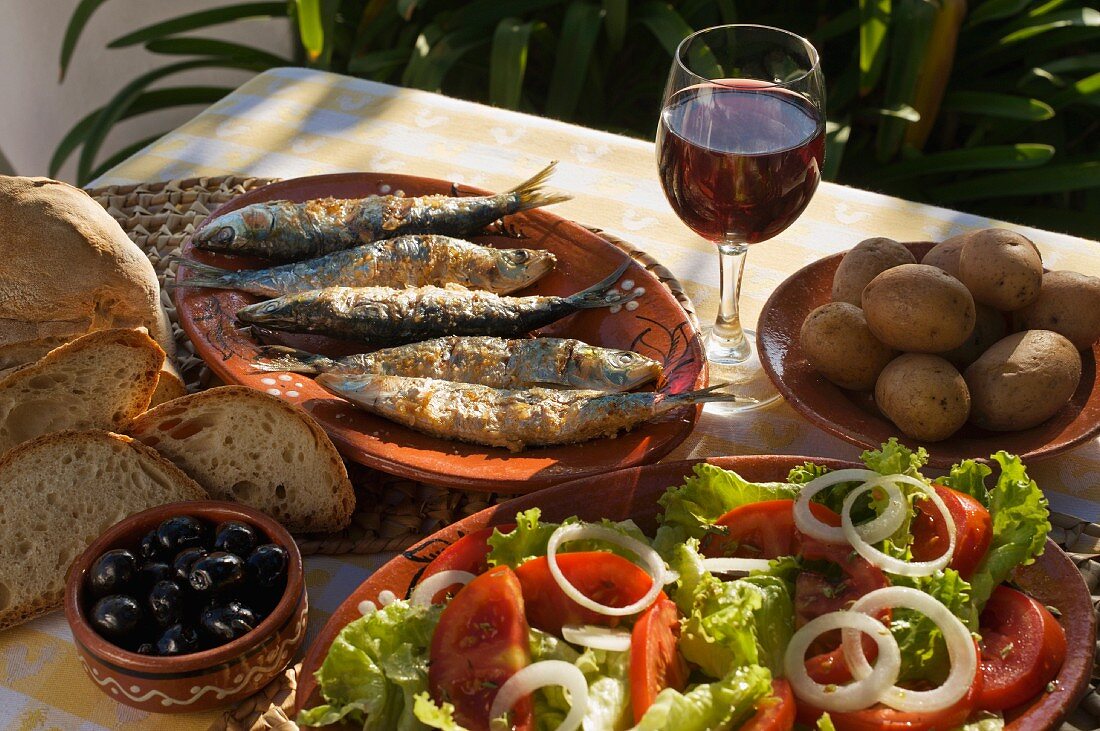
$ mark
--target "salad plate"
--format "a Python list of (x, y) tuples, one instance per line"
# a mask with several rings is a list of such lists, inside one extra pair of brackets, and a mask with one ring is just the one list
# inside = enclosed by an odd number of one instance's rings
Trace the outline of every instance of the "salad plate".
[[(776, 288), (762, 310), (757, 329), (757, 339), (762, 365), (777, 388), (792, 407), (819, 428), (863, 448), (872, 449), (898, 433), (897, 427), (878, 411), (871, 394), (844, 390), (826, 379), (809, 363), (800, 346), (799, 333), (809, 312), (830, 301), (833, 278), (844, 252), (811, 263), (794, 273)], [(1100, 342), (1082, 353), (1082, 374), (1079, 386), (1066, 405), (1048, 420), (1033, 428), (1012, 432), (996, 432), (985, 430), (968, 423), (948, 439), (938, 443), (921, 443), (903, 436), (898, 439), (912, 447), (923, 446), (929, 453), (929, 465), (944, 469), (964, 459), (981, 459), (1002, 449), (1032, 463), (1055, 456), (1096, 437), (1100, 432), (1100, 374), (1096, 366), (1100, 353)], [(919, 262), (933, 246), (934, 242), (907, 242), (907, 246)]]
[[(180, 324), (214, 374), (227, 383), (249, 386), (281, 397), (306, 409), (324, 428), (345, 457), (362, 464), (425, 483), (468, 490), (522, 494), (566, 481), (657, 461), (681, 443), (693, 429), (701, 406), (683, 407), (613, 438), (563, 446), (534, 448), (519, 453), (433, 437), (364, 411), (322, 389), (309, 375), (255, 371), (251, 366), (261, 344), (252, 331), (236, 323), (236, 311), (261, 299), (239, 291), (179, 287), (176, 298)], [(540, 335), (578, 339), (594, 345), (631, 350), (662, 362), (664, 374), (656, 389), (669, 396), (699, 389), (707, 385), (706, 365), (694, 320), (655, 275), (634, 260), (617, 284), (637, 297), (625, 307), (592, 309), (575, 314), (535, 332)], [(498, 232), (472, 237), (476, 243), (503, 248), (522, 247), (549, 250), (557, 259), (556, 269), (515, 295), (570, 295), (597, 282), (627, 260), (624, 251), (586, 228), (539, 208), (506, 217)], [(365, 172), (316, 176), (283, 181), (246, 192), (209, 214), (207, 221), (250, 204), (273, 200), (301, 201), (324, 197), (357, 198), (386, 194), (475, 196), (488, 192), (442, 180), (394, 174)], [(264, 334), (264, 343), (286, 345), (331, 356), (369, 351), (373, 348), (315, 335)], [(189, 239), (182, 247), (183, 255), (203, 263), (235, 269), (255, 268), (271, 265), (260, 260), (201, 251)], [(185, 284), (188, 268), (181, 264), (178, 284)]]
[[(361, 601), (378, 602), (382, 592), (389, 591), (406, 598), (433, 558), (462, 537), (493, 526), (513, 526), (518, 512), (536, 507), (541, 510), (541, 520), (555, 522), (575, 515), (583, 520), (633, 520), (642, 531), (651, 537), (658, 527), (659, 499), (669, 487), (681, 484), (701, 462), (734, 471), (749, 482), (784, 482), (792, 468), (811, 462), (832, 470), (863, 466), (829, 459), (771, 455), (727, 457), (673, 462), (623, 470), (560, 485), (530, 496), (520, 497), (468, 517), (440, 531), (388, 562), (352, 593), (333, 614), (307, 651), (298, 681), (296, 711), (323, 703), (315, 676), (338, 633), (360, 615)], [(1043, 604), (1054, 609), (1065, 635), (1068, 652), (1060, 670), (1047, 691), (1006, 713), (1006, 728), (1023, 731), (1057, 728), (1061, 720), (1083, 696), (1091, 676), (1096, 630), (1090, 592), (1072, 560), (1049, 538), (1044, 552), (1034, 563), (1017, 569), (1011, 578), (1014, 584)]]

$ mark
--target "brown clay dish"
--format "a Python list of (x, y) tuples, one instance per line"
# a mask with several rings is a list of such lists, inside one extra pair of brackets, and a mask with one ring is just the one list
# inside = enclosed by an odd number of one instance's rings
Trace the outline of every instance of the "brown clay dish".
[[(371, 467), (427, 483), (469, 490), (524, 493), (572, 479), (657, 461), (683, 441), (695, 425), (700, 407), (687, 407), (614, 438), (574, 445), (532, 449), (519, 453), (430, 437), (361, 410), (321, 389), (310, 377), (294, 374), (288, 382), (278, 374), (253, 372), (249, 365), (259, 345), (250, 332), (236, 327), (235, 311), (260, 299), (242, 292), (180, 288), (176, 296), (179, 321), (201, 357), (221, 380), (274, 393), (305, 408), (321, 423), (345, 457)], [(538, 332), (543, 335), (576, 338), (595, 345), (633, 350), (663, 362), (666, 375), (658, 389), (672, 395), (706, 386), (706, 366), (696, 327), (668, 289), (651, 273), (635, 263), (622, 277), (645, 289), (635, 310), (590, 310), (572, 315)], [(557, 256), (557, 269), (517, 295), (572, 294), (611, 273), (627, 257), (621, 250), (585, 228), (541, 209), (507, 217), (501, 234), (473, 237), (477, 243), (506, 247), (546, 248)], [(272, 184), (246, 193), (210, 214), (211, 218), (259, 201), (282, 199), (299, 201), (321, 197), (362, 197), (400, 190), (409, 195), (441, 194), (481, 195), (487, 192), (436, 179), (377, 173), (351, 173), (300, 178)], [(330, 355), (338, 355), (370, 349), (323, 337), (279, 335), (268, 340)], [(194, 249), (188, 239), (182, 253), (209, 264), (249, 269), (268, 265), (257, 260), (211, 254)], [(180, 283), (186, 279), (186, 267), (181, 267)]]
[[(792, 467), (808, 461), (838, 469), (859, 465), (830, 459), (771, 455), (726, 457), (674, 462), (629, 469), (571, 482), (479, 512), (441, 530), (387, 563), (354, 591), (334, 613), (306, 653), (297, 688), (296, 711), (322, 703), (314, 676), (339, 630), (360, 616), (357, 605), (364, 600), (375, 601), (383, 589), (406, 598), (425, 566), (447, 546), (464, 535), (490, 526), (513, 523), (516, 512), (538, 506), (546, 520), (559, 521), (574, 514), (587, 521), (605, 518), (616, 520), (632, 519), (650, 536), (657, 529), (658, 499), (669, 486), (679, 485), (697, 463), (704, 461), (736, 472), (750, 481), (784, 481)], [(1042, 603), (1059, 609), (1059, 620), (1065, 630), (1069, 654), (1054, 683), (1055, 689), (1035, 699), (1031, 704), (1009, 710), (1007, 729), (1014, 731), (1042, 731), (1057, 728), (1062, 718), (1077, 704), (1089, 686), (1096, 635), (1095, 619), (1089, 591), (1071, 559), (1049, 539), (1045, 553), (1033, 564), (1018, 571), (1013, 580)]]
[[(1017, 432), (991, 432), (968, 423), (943, 442), (925, 443), (898, 435), (898, 429), (876, 408), (871, 394), (844, 390), (822, 377), (803, 355), (799, 341), (800, 328), (808, 314), (817, 307), (830, 301), (833, 276), (844, 254), (840, 253), (817, 261), (797, 271), (776, 288), (762, 310), (757, 329), (757, 340), (762, 365), (779, 391), (792, 407), (818, 427), (849, 442), (872, 450), (894, 436), (911, 447), (924, 446), (930, 454), (929, 463), (932, 467), (947, 468), (964, 459), (987, 460), (989, 455), (1001, 449), (1020, 456), (1027, 462), (1035, 462), (1055, 456), (1100, 434), (1100, 374), (1095, 366), (1100, 356), (1100, 344), (1082, 353), (1082, 376), (1079, 386), (1066, 405), (1051, 418), (1037, 427)], [(934, 244), (930, 242), (905, 243), (919, 261)]]
[[(308, 604), (301, 556), (293, 539), (281, 525), (263, 513), (237, 503), (217, 501), (193, 501), (167, 504), (129, 516), (105, 532), (73, 562), (66, 579), (64, 609), (84, 671), (99, 689), (118, 702), (151, 713), (188, 713), (228, 706), (257, 692), (284, 670), (296, 654), (306, 635)], [(279, 604), (255, 629), (237, 639), (213, 649), (172, 657), (142, 655), (121, 649), (97, 634), (85, 618), (85, 577), (93, 562), (108, 549), (136, 547), (142, 536), (169, 517), (188, 514), (216, 524), (228, 520), (246, 521), (288, 552), (287, 588)]]

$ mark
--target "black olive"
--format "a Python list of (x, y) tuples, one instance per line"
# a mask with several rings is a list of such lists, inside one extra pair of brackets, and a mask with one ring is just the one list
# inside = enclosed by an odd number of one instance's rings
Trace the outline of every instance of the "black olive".
[(147, 561), (140, 566), (135, 576), (133, 584), (135, 591), (145, 592), (151, 589), (153, 585), (160, 581), (169, 580), (173, 579), (173, 569), (169, 564), (158, 561)]
[(179, 624), (175, 624), (165, 630), (156, 643), (157, 654), (169, 656), (192, 653), (199, 649), (199, 639), (197, 631), (191, 626)]
[(97, 597), (124, 592), (132, 582), (138, 569), (137, 560), (130, 551), (122, 549), (115, 549), (106, 552), (93, 563), (89, 571), (88, 578), (89, 587), (93, 595)]
[(249, 576), (260, 586), (269, 587), (274, 586), (286, 578), (288, 559), (287, 551), (280, 546), (273, 544), (265, 544), (256, 548), (248, 558), (246, 563)]
[(247, 606), (237, 601), (232, 601), (223, 606), (214, 605), (207, 608), (202, 612), (200, 619), (200, 626), (208, 636), (220, 645), (233, 640), (249, 632), (258, 624), (258, 620), (253, 611)]
[(180, 623), (184, 608), (184, 598), (183, 591), (178, 584), (173, 581), (164, 580), (155, 584), (149, 594), (148, 599), (152, 616), (160, 626), (167, 626)]
[(207, 555), (206, 549), (199, 547), (192, 547), (179, 552), (174, 558), (172, 566), (172, 579), (177, 581), (186, 586), (193, 565), (199, 560)]
[(139, 628), (143, 619), (143, 613), (141, 608), (135, 600), (129, 596), (116, 594), (104, 597), (97, 601), (91, 610), (91, 625), (98, 633), (107, 639), (117, 642), (129, 639)]
[(156, 530), (159, 549), (168, 555), (175, 555), (182, 550), (193, 547), (200, 547), (204, 544), (206, 536), (206, 528), (198, 519), (188, 516), (177, 516), (167, 519), (160, 524)]
[(247, 557), (256, 546), (258, 539), (255, 529), (245, 523), (238, 521), (225, 521), (216, 527), (213, 547), (215, 551), (223, 551), (235, 554), (243, 558)]
[(156, 645), (152, 643), (146, 642), (139, 645), (135, 651), (139, 654), (148, 655), (153, 655), (157, 654)]
[(189, 582), (193, 590), (202, 592), (219, 591), (230, 588), (241, 582), (245, 574), (243, 560), (237, 555), (221, 551), (211, 553), (195, 562), (192, 566), (189, 576)]
[(139, 548), (139, 555), (146, 561), (158, 561), (162, 560), (161, 551), (156, 529), (153, 529), (144, 536), (141, 540)]

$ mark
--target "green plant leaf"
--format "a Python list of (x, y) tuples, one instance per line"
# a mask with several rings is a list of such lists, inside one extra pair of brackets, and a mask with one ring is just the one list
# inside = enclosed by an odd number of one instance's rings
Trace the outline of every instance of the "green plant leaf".
[(377, 51), (353, 57), (348, 63), (348, 72), (360, 76), (368, 77), (390, 71), (403, 65), (408, 61), (410, 53), (409, 48), (395, 48)]
[(160, 133), (146, 138), (126, 146), (114, 153), (97, 166), (89, 175), (89, 180), (94, 180), (102, 176), (112, 168), (121, 163), (136, 153), (160, 139), (166, 133)]
[(411, 19), (414, 12), (419, 4), (419, 0), (396, 0), (396, 10), (401, 17), (407, 21)]
[(1030, 121), (1039, 121), (1049, 119), (1054, 116), (1054, 109), (1048, 104), (1040, 100), (1026, 97), (990, 92), (966, 91), (956, 91), (946, 94), (941, 108), (954, 111), (1003, 118)]
[(939, 186), (929, 191), (933, 198), (942, 202), (952, 202), (978, 200), (1006, 196), (1027, 196), (1067, 192), (1100, 186), (1100, 160), (1043, 166), (1038, 169), (976, 177)]
[(859, 39), (860, 93), (865, 96), (876, 86), (883, 70), (887, 54), (885, 42), (890, 23), (891, 9), (891, 0), (859, 0), (860, 17), (859, 28)]
[(1083, 103), (1100, 103), (1100, 71), (1077, 81), (1068, 87), (1057, 92), (1049, 97), (1049, 104), (1055, 108), (1061, 108), (1070, 104)]
[(636, 16), (640, 22), (650, 30), (670, 57), (675, 57), (676, 50), (682, 40), (693, 32), (692, 28), (669, 4), (655, 0), (649, 0), (640, 9)]
[(907, 104), (898, 104), (891, 108), (871, 107), (862, 108), (857, 113), (859, 117), (865, 119), (877, 117), (886, 117), (905, 121), (911, 123), (919, 121), (921, 117), (920, 113), (914, 108)]
[(80, 184), (86, 183), (94, 166), (95, 157), (108, 133), (113, 126), (149, 85), (161, 79), (181, 72), (199, 68), (219, 67), (258, 70), (256, 64), (244, 61), (231, 61), (223, 59), (197, 59), (177, 63), (151, 70), (130, 81), (105, 104), (90, 126), (79, 159), (77, 177)]
[(79, 39), (92, 14), (108, 0), (81, 0), (73, 12), (66, 28), (61, 47), (60, 59), (59, 82), (63, 81), (76, 46)]
[(295, 0), (296, 10), (296, 16), (300, 40), (310, 62), (315, 62), (320, 58), (325, 46), (325, 31), (322, 17), (321, 0)]
[(622, 50), (626, 35), (627, 29), (629, 5), (629, 0), (603, 0), (604, 20), (605, 30), (611, 50), (617, 53)]
[(525, 23), (515, 18), (505, 18), (498, 25), (494, 35), (490, 59), (489, 100), (491, 104), (509, 109), (518, 109), (527, 63), (528, 49), (532, 27), (532, 23)]
[(402, 77), (402, 85), (433, 91), (439, 91), (447, 74), (459, 59), (469, 51), (488, 42), (489, 38), (481, 28), (472, 28), (446, 33), (435, 23), (427, 25), (417, 39), (413, 53)]
[(183, 37), (170, 37), (150, 41), (145, 44), (146, 49), (154, 53), (169, 55), (190, 55), (216, 57), (251, 61), (273, 67), (292, 65), (290, 60), (268, 52), (262, 49), (226, 41), (214, 39)]
[(585, 81), (589, 71), (590, 61), (601, 26), (601, 12), (599, 7), (583, 0), (575, 0), (567, 7), (561, 30), (554, 67), (550, 79), (546, 107), (547, 114), (560, 118), (571, 117), (576, 110)]
[(810, 35), (810, 39), (817, 48), (827, 41), (847, 34), (860, 26), (860, 7), (851, 7), (819, 25)]
[(876, 180), (883, 183), (909, 178), (954, 172), (997, 169), (1019, 169), (1037, 167), (1049, 161), (1055, 155), (1055, 147), (1043, 144), (1023, 143), (1014, 145), (992, 146), (953, 150), (925, 155), (895, 163), (876, 174)]
[(462, 5), (452, 13), (440, 16), (437, 22), (443, 30), (455, 30), (481, 28), (486, 35), (505, 17), (522, 17), (528, 13), (547, 7), (564, 4), (564, 0), (475, 0)]
[(971, 27), (987, 22), (1004, 18), (1017, 14), (1028, 6), (1033, 0), (987, 0), (976, 7), (969, 15), (967, 24)]
[(1011, 45), (1043, 33), (1058, 29), (1080, 27), (1100, 27), (1100, 11), (1093, 8), (1079, 8), (1027, 19), (1023, 23), (1013, 24), (1015, 29), (998, 39), (997, 46), (1001, 47)]
[[(937, 6), (928, 0), (897, 0), (892, 10), (892, 30), (889, 51), (889, 66), (887, 70), (881, 107), (885, 109), (901, 109), (905, 106), (913, 106), (919, 77), (925, 60), (937, 13)], [(885, 116), (879, 123), (875, 144), (876, 159), (880, 162), (885, 162), (893, 158), (900, 149), (907, 127), (912, 121), (901, 116)]]
[[(217, 101), (233, 90), (228, 87), (202, 86), (181, 86), (157, 89), (140, 94), (120, 116), (119, 121), (150, 112), (173, 107), (203, 104), (208, 105)], [(101, 110), (97, 109), (79, 120), (66, 134), (56, 148), (49, 163), (48, 175), (55, 177), (74, 150), (85, 140), (93, 122)]]
[(826, 127), (825, 150), (825, 157), (822, 169), (822, 178), (831, 181), (836, 180), (839, 172), (844, 152), (851, 134), (851, 124), (845, 119), (839, 122), (827, 122)]
[(115, 39), (108, 44), (108, 48), (117, 48), (135, 45), (151, 40), (192, 30), (221, 24), (245, 18), (276, 17), (287, 16), (287, 6), (285, 2), (255, 2), (221, 7), (197, 12), (149, 25)]

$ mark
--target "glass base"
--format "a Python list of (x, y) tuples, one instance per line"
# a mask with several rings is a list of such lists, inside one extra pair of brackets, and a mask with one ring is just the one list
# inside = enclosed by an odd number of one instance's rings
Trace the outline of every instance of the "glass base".
[(731, 343), (728, 339), (714, 335), (712, 328), (704, 331), (704, 341), (709, 367), (709, 381), (711, 385), (726, 384), (725, 391), (741, 397), (735, 402), (720, 402), (708, 404), (707, 409), (723, 415), (759, 409), (774, 405), (780, 401), (780, 395), (761, 366), (755, 346), (755, 332), (744, 330), (744, 339)]

